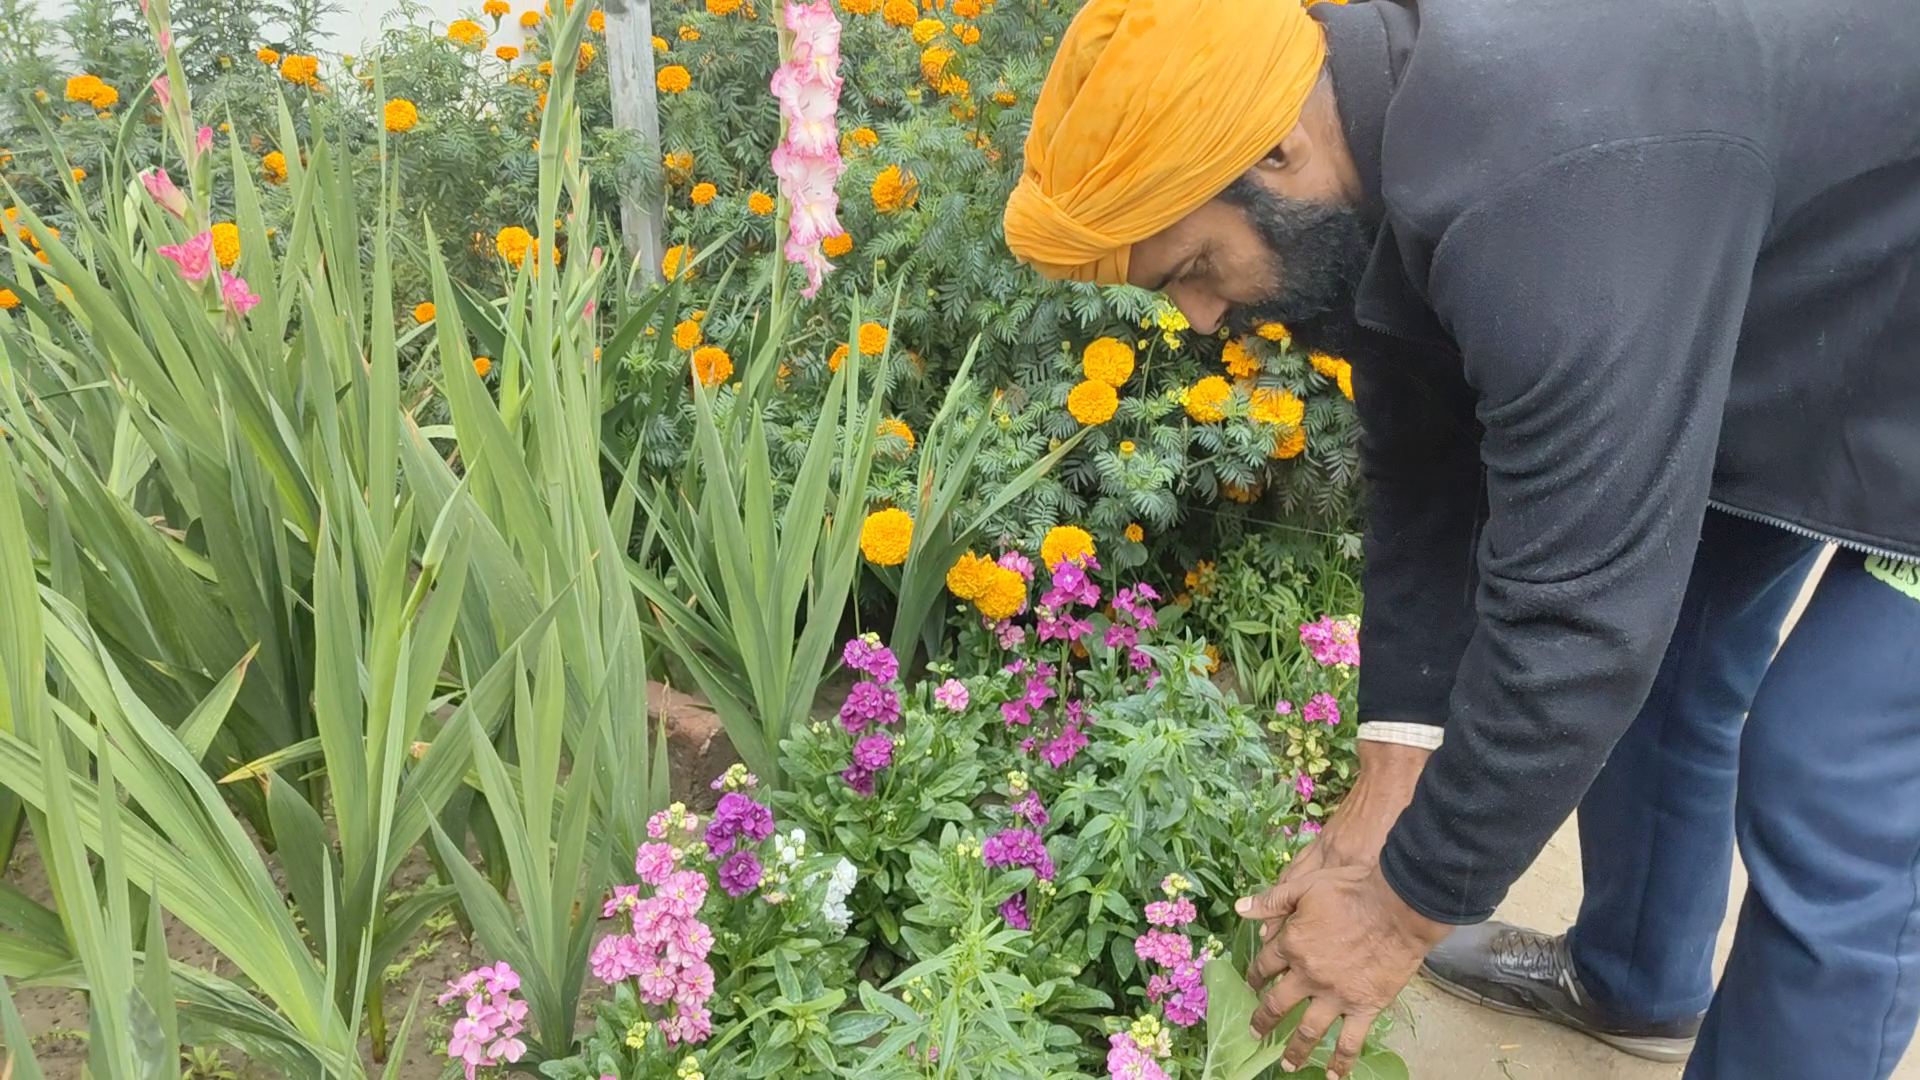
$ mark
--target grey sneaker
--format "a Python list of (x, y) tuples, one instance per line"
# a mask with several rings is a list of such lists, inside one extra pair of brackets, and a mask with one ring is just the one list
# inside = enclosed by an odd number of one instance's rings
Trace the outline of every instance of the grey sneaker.
[(1428, 955), (1422, 970), (1431, 981), (1447, 992), (1503, 1013), (1551, 1021), (1582, 1032), (1628, 1054), (1653, 1061), (1673, 1063), (1685, 1061), (1691, 1053), (1702, 1017), (1654, 1025), (1620, 1022), (1595, 1003), (1580, 984), (1573, 967), (1565, 935), (1551, 936), (1497, 922), (1461, 927)]

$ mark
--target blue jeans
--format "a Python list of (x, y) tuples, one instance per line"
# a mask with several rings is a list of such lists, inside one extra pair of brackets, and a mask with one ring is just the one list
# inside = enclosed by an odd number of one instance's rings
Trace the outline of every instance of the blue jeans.
[[(1616, 1017), (1663, 1023), (1707, 1013), (1686, 1080), (1881, 1080), (1896, 1066), (1920, 1019), (1920, 602), (1869, 574), (1859, 553), (1837, 552), (1799, 622), (1776, 656), (1779, 629), (1818, 553), (1819, 544), (1767, 526), (1709, 511), (1679, 622), (1649, 698), (1578, 809), (1586, 894), (1570, 942), (1577, 973), (1598, 1004)], [(1750, 880), (1725, 974), (1716, 993), (1710, 966), (1726, 903), (1736, 834)]]

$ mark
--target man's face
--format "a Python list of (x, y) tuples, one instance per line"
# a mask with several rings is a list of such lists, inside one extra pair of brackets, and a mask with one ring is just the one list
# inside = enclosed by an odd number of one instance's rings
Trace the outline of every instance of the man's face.
[(1128, 277), (1132, 284), (1165, 293), (1198, 332), (1208, 335), (1224, 325), (1238, 335), (1251, 334), (1260, 323), (1277, 322), (1302, 327), (1340, 321), (1351, 313), (1352, 297), (1370, 256), (1371, 242), (1356, 209), (1336, 199), (1311, 199), (1282, 195), (1246, 175), (1221, 194), (1160, 234), (1133, 246)]

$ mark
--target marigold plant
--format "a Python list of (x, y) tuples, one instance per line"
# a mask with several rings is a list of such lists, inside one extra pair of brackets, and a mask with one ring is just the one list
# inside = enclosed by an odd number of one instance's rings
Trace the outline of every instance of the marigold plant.
[(853, 241), (849, 234), (843, 232), (826, 238), (822, 243), (823, 250), (829, 257), (839, 257), (850, 253), (853, 247)]
[(716, 185), (709, 182), (702, 182), (694, 185), (689, 194), (690, 199), (694, 205), (703, 206), (711, 204), (717, 196), (718, 192)]
[(436, 315), (436, 306), (431, 302), (422, 302), (415, 305), (412, 311), (412, 316), (417, 324), (424, 324), (432, 321)]
[(860, 539), (861, 552), (869, 562), (879, 566), (896, 566), (905, 562), (911, 546), (914, 524), (912, 517), (905, 511), (898, 508), (887, 508), (869, 514), (862, 525)]
[(1106, 382), (1089, 379), (1074, 386), (1068, 395), (1066, 405), (1069, 413), (1082, 425), (1089, 426), (1104, 424), (1114, 417), (1118, 406), (1118, 395), (1113, 385)]
[(661, 92), (675, 95), (685, 93), (691, 86), (691, 75), (684, 66), (673, 64), (661, 68), (656, 75), (656, 85)]
[(411, 130), (416, 126), (418, 119), (418, 110), (413, 102), (404, 98), (394, 98), (387, 102), (383, 110), (383, 120), (386, 130), (393, 133), (403, 133)]
[(488, 36), (487, 31), (477, 22), (465, 18), (451, 23), (446, 33), (448, 40), (463, 48), (479, 50), (487, 44)]
[(756, 216), (767, 216), (772, 214), (775, 208), (775, 200), (765, 192), (755, 191), (750, 193), (747, 202), (749, 211)]
[(1072, 525), (1059, 525), (1049, 530), (1043, 540), (1041, 547), (1042, 563), (1049, 568), (1069, 561), (1081, 564), (1096, 554), (1093, 538), (1085, 529)]
[(858, 332), (858, 344), (861, 354), (865, 356), (877, 356), (887, 348), (889, 333), (886, 327), (874, 322), (867, 322), (860, 326)]
[(716, 346), (703, 346), (694, 350), (690, 362), (694, 377), (701, 385), (711, 387), (726, 381), (733, 373), (734, 367), (730, 354), (725, 350)]
[(1135, 367), (1135, 353), (1133, 348), (1114, 337), (1103, 336), (1087, 344), (1082, 354), (1082, 371), (1087, 380), (1103, 383), (1116, 388), (1124, 384), (1132, 375)]
[(1183, 404), (1189, 417), (1202, 424), (1219, 424), (1226, 418), (1225, 405), (1232, 396), (1232, 389), (1225, 378), (1215, 375), (1202, 378), (1185, 392)]
[(241, 242), (238, 226), (230, 222), (220, 222), (212, 225), (210, 230), (212, 238), (214, 256), (220, 267), (230, 269), (238, 262), (241, 252)]

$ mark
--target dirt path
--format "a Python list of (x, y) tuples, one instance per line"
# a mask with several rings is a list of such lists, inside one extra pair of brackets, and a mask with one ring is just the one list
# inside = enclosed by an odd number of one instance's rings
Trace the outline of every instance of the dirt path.
[[(1554, 1025), (1505, 1016), (1461, 1001), (1418, 979), (1404, 999), (1413, 1018), (1393, 1035), (1390, 1042), (1405, 1056), (1416, 1080), (1673, 1080), (1682, 1074), (1681, 1067), (1650, 1063), (1619, 1053), (1597, 1042)], [(1495, 914), (1498, 919), (1556, 932), (1574, 921), (1582, 892), (1577, 830), (1569, 821)], [(1716, 969), (1724, 963), (1746, 877), (1743, 868), (1736, 863), (1731, 891), (1732, 903), (1719, 940)], [(1920, 1050), (1911, 1050), (1892, 1075), (1894, 1080), (1920, 1080)], [(1817, 569), (1807, 591), (1818, 579)], [(1797, 605), (1788, 628), (1801, 607)]]

